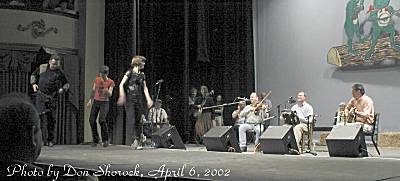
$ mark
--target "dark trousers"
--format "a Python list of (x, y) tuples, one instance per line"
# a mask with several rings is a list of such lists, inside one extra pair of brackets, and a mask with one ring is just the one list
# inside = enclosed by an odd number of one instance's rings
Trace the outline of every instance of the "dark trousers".
[(56, 105), (56, 101), (57, 97), (47, 95), (43, 93), (39, 92), (36, 94), (36, 98), (35, 105), (38, 111), (40, 116), (41, 122), (42, 140), (43, 138), (44, 143), (49, 142), (54, 142), (55, 134), (55, 129)]
[(48, 142), (54, 142), (55, 134), (55, 118), (54, 120), (55, 114), (55, 109), (54, 111), (45, 113), (40, 115), (41, 120), (41, 124), (42, 138), (45, 143)]
[(131, 145), (134, 141), (135, 139), (139, 140), (141, 132), (140, 119), (141, 121), (141, 115), (146, 113), (145, 105), (140, 101), (134, 102), (136, 101), (127, 101), (125, 107), (126, 114), (125, 131), (125, 145)]
[(109, 111), (109, 101), (98, 101), (94, 100), (92, 106), (89, 119), (90, 125), (91, 126), (93, 142), (95, 143), (99, 143), (99, 137), (97, 129), (97, 125), (96, 120), (99, 114), (99, 123), (101, 127), (101, 130), (102, 142), (108, 141), (108, 127), (106, 118)]
[(189, 143), (194, 143), (195, 141), (195, 124), (197, 119), (194, 115), (192, 111), (190, 111), (189, 116), (189, 120), (186, 121), (185, 124), (186, 122), (185, 128), (185, 132), (186, 142)]

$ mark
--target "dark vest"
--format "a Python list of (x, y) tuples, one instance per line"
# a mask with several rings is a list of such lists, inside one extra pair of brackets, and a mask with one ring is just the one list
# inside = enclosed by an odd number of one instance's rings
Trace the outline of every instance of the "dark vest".
[(125, 83), (125, 88), (128, 102), (129, 101), (133, 101), (137, 102), (138, 101), (142, 101), (144, 97), (144, 87), (145, 75), (142, 73), (139, 74), (134, 72), (130, 70), (127, 75), (128, 79), (126, 85)]

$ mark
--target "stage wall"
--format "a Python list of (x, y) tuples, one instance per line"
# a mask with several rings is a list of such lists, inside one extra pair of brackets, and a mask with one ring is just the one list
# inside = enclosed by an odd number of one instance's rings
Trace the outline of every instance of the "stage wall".
[[(326, 59), (328, 50), (332, 47), (346, 44), (346, 35), (344, 31), (345, 11), (347, 0), (267, 0), (253, 0), (254, 12), (254, 27), (256, 78), (256, 86), (258, 91), (272, 91), (272, 103), (276, 105), (291, 96), (296, 96), (296, 91), (305, 90), (309, 96), (309, 101), (313, 106), (316, 114), (322, 115), (318, 120), (317, 125), (332, 125), (333, 117), (340, 101), (348, 101), (351, 97), (351, 87), (354, 82), (361, 82), (366, 88), (366, 94), (373, 98), (376, 111), (381, 113), (380, 125), (381, 131), (398, 131), (400, 127), (398, 123), (400, 112), (398, 108), (400, 101), (398, 97), (400, 90), (400, 67), (391, 66), (386, 68), (375, 68), (348, 70), (339, 70), (336, 66), (328, 65)], [(365, 0), (364, 14), (373, 2), (369, 0)], [(395, 10), (400, 8), (400, 2), (390, 1)], [(394, 17), (395, 23), (399, 26), (400, 22), (398, 17)]]

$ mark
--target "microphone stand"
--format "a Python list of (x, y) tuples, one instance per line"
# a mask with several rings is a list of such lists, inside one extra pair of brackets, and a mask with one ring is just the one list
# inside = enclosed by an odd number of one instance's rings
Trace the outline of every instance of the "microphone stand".
[[(158, 100), (161, 87), (161, 83), (163, 82), (157, 82), (156, 85), (156, 87), (158, 83), (158, 89), (156, 93), (155, 100), (157, 103), (157, 99)], [(153, 109), (153, 114), (156, 114), (156, 116), (158, 115), (155, 113), (156, 109), (154, 104)], [(157, 117), (156, 118), (155, 122), (156, 120), (157, 122)]]
[(281, 105), (280, 103), (277, 107), (278, 113), (277, 120), (278, 118), (278, 127), (280, 124), (280, 120), (281, 110), (280, 109)]
[[(156, 102), (158, 100), (161, 87), (161, 83), (163, 82), (159, 82), (158, 84), (158, 88), (156, 96)], [(155, 112), (156, 110), (155, 109), (155, 105), (154, 108), (154, 112), (152, 112), (156, 114), (156, 125), (157, 127), (157, 113)]]
[[(158, 88), (156, 92), (155, 90), (155, 96), (152, 98), (156, 97), (155, 98), (153, 102), (154, 102), (152, 109), (151, 107), (152, 111), (152, 114), (150, 120), (149, 118), (150, 122), (150, 129), (151, 135), (154, 131), (154, 122), (153, 124), (154, 118), (154, 113), (157, 116), (156, 111), (155, 105), (158, 99), (160, 90), (161, 88), (161, 82), (157, 82), (154, 87), (154, 90), (158, 84)], [(152, 146), (154, 146), (153, 141)], [(156, 118), (155, 122), (156, 120), (157, 122), (157, 117)]]

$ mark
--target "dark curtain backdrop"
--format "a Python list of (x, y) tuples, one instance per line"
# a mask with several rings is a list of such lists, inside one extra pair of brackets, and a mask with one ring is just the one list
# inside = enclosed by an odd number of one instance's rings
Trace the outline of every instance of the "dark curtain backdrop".
[[(197, 61), (199, 56), (204, 56), (197, 53), (199, 48), (203, 48), (201, 42), (191, 41), (190, 46), (191, 53), (190, 54), (190, 67), (189, 74), (191, 86), (198, 88), (200, 85), (204, 84), (208, 86), (210, 90), (215, 90), (215, 94), (221, 94), (224, 102), (232, 102), (237, 96), (248, 97), (251, 92), (254, 91), (254, 72), (253, 49), (252, 3), (251, 0), (226, 0), (220, 1), (204, 0), (204, 3), (190, 3), (190, 39), (196, 39), (199, 34), (206, 34), (202, 36), (207, 38), (208, 56), (209, 62)], [(203, 30), (194, 25), (200, 20), (196, 17), (202, 17), (195, 14), (196, 10), (199, 12), (204, 12), (205, 16), (204, 18), (205, 32), (200, 32)], [(233, 124), (230, 116), (236, 106), (226, 107), (224, 117), (224, 122), (229, 125)], [(206, 9), (202, 11), (197, 10), (202, 8)]]
[[(106, 0), (105, 49), (105, 64), (110, 66), (110, 75), (118, 85), (125, 70), (129, 68), (130, 58), (136, 53), (147, 57), (145, 72), (147, 84), (152, 95), (156, 92), (154, 84), (157, 80), (163, 79), (159, 97), (163, 100), (163, 106), (168, 111), (171, 123), (177, 127), (180, 133), (183, 133), (185, 118), (185, 109), (188, 93), (184, 91), (191, 87), (198, 88), (202, 85), (206, 85), (217, 93), (222, 95), (225, 102), (229, 102), (239, 96), (248, 96), (250, 92), (254, 90), (254, 75), (252, 25), (252, 10), (251, 0), (227, 0), (215, 2), (211, 0), (193, 1), (188, 1), (188, 21), (185, 23), (185, 0), (164, 1), (160, 0), (153, 0), (139, 1), (137, 8), (132, 1), (126, 1)], [(118, 137), (120, 118), (121, 109), (113, 104), (109, 116), (109, 121), (113, 126), (113, 135)], [(234, 107), (226, 108), (226, 124), (232, 124), (230, 114)], [(118, 94), (118, 88), (113, 93), (113, 102), (115, 102)], [(189, 36), (185, 37), (185, 24), (189, 26), (187, 32)], [(185, 57), (185, 46), (189, 49), (189, 55)], [(185, 85), (185, 78), (189, 78), (189, 85)], [(189, 70), (185, 70), (185, 63), (189, 64)], [(133, 19), (137, 15), (137, 25)], [(186, 76), (184, 72), (189, 72)], [(114, 142), (119, 140), (114, 138)]]
[[(83, 107), (78, 105), (83, 105), (83, 99), (82, 94), (79, 93), (81, 79), (79, 66), (80, 64), (80, 57), (74, 53), (67, 54), (52, 50), (53, 53), (58, 53), (61, 58), (62, 68), (71, 86), (68, 93), (58, 97), (56, 112), (56, 123), (55, 127), (56, 133), (56, 137), (54, 141), (58, 144), (76, 144), (82, 142), (83, 130), (83, 121), (79, 118), (83, 113)], [(0, 45), (0, 96), (14, 92), (18, 92), (30, 95), (34, 104), (35, 97), (30, 82), (30, 76), (39, 65), (48, 62), (49, 55), (42, 47), (36, 51), (35, 48), (30, 45), (17, 45), (10, 46)]]
[(139, 51), (146, 55), (149, 59), (147, 66), (147, 76), (152, 79), (148, 84), (148, 86), (152, 95), (158, 90), (154, 85), (155, 80), (163, 79), (164, 81), (161, 86), (159, 97), (163, 102), (163, 106), (168, 113), (170, 122), (175, 125), (180, 132), (183, 129), (184, 111), (185, 102), (183, 88), (184, 90), (184, 62), (185, 64), (184, 49), (185, 42), (184, 37), (184, 1), (180, 0), (173, 0), (169, 1), (140, 1), (139, 32), (140, 42)]
[(116, 105), (117, 97), (118, 99), (119, 90), (118, 86), (125, 72), (129, 69), (132, 56), (136, 53), (135, 46), (135, 40), (134, 27), (135, 7), (136, 1), (128, 0), (106, 0), (105, 17), (105, 34), (104, 63), (110, 68), (109, 77), (115, 81), (116, 86), (113, 92), (110, 103), (110, 110), (108, 116), (108, 122), (110, 126), (110, 133), (112, 133), (110, 138), (114, 144), (122, 144), (123, 141), (124, 109)]

